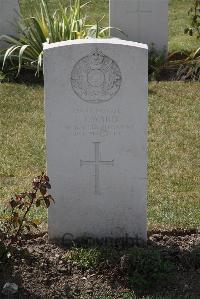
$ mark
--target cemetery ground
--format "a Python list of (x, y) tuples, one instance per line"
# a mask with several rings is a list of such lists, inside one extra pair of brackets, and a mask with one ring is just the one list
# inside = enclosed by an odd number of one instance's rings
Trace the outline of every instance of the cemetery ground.
[[(147, 247), (138, 249), (131, 246), (124, 246), (120, 241), (112, 248), (107, 244), (84, 244), (84, 240), (77, 240), (77, 243), (56, 245), (48, 243), (46, 210), (43, 206), (32, 212), (31, 217), (40, 223), (40, 232), (25, 235), (20, 249), (14, 246), (10, 252), (5, 254), (2, 243), (0, 249), (0, 293), (5, 282), (15, 282), (19, 287), (19, 291), (15, 298), (78, 298), (105, 299), (118, 298), (127, 299), (136, 298), (151, 299), (200, 298), (200, 235), (198, 229), (200, 225), (200, 195), (199, 180), (200, 140), (199, 136), (200, 120), (199, 83), (191, 82), (150, 82), (149, 88), (148, 177), (148, 242)], [(2, 83), (0, 87), (0, 192), (0, 216), (7, 199), (15, 194), (31, 189), (32, 178), (46, 169), (43, 88), (41, 84), (28, 84)], [(185, 8), (190, 0), (170, 0), (170, 34), (169, 47), (170, 51), (184, 49), (197, 48), (200, 44), (195, 38), (191, 38), (179, 32), (185, 25)], [(108, 1), (100, 0), (92, 9), (94, 13), (92, 17), (105, 14), (105, 18), (103, 22), (108, 23)], [(27, 0), (20, 0), (25, 11), (27, 8)]]
[[(44, 208), (40, 208), (33, 212), (32, 216), (41, 222), (41, 234), (25, 236), (21, 252), (15, 249), (4, 269), (4, 263), (0, 263), (0, 289), (4, 283), (11, 280), (20, 286), (20, 295), (29, 298), (79, 298), (135, 298), (131, 290), (139, 294), (139, 298), (146, 294), (153, 296), (148, 298), (200, 298), (199, 282), (200, 278), (200, 239), (198, 231), (200, 216), (199, 161), (199, 130), (200, 122), (199, 83), (169, 82), (151, 82), (149, 86), (149, 147), (148, 184), (148, 224), (149, 230), (148, 247), (138, 252), (136, 248), (130, 247), (124, 248), (118, 244), (119, 248), (112, 248), (96, 244), (80, 247), (76, 243), (72, 248), (48, 244), (46, 229), (46, 212)], [(1, 200), (6, 200), (14, 194), (30, 189), (31, 180), (36, 174), (40, 174), (45, 168), (43, 87), (38, 85), (27, 85), (9, 83), (0, 85), (0, 92), (1, 146), (0, 150), (1, 180)], [(164, 294), (158, 297), (154, 294)]]

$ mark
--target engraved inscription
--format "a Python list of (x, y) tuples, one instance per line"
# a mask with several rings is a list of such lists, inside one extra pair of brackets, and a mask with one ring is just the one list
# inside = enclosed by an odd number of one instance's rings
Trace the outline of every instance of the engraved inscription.
[(114, 97), (118, 92), (120, 88), (122, 79), (121, 72), (116, 62), (112, 59), (105, 55), (100, 51), (100, 50), (96, 49), (88, 55), (79, 60), (75, 65), (72, 71), (71, 76), (71, 84), (74, 91), (77, 96), (83, 100), (87, 102), (96, 104), (101, 103), (108, 101)]
[(121, 108), (104, 108), (95, 105), (88, 108), (74, 108), (72, 112), (73, 118), (73, 122), (69, 123), (65, 127), (68, 132), (71, 136), (76, 136), (93, 137), (97, 138), (113, 136), (123, 136), (129, 132), (135, 129), (134, 122), (134, 118), (131, 122), (121, 118)]
[(102, 161), (101, 159), (100, 146), (100, 142), (94, 142), (95, 148), (95, 159), (92, 161), (86, 161), (80, 160), (80, 166), (87, 165), (94, 165), (95, 171), (95, 195), (101, 195), (100, 190), (100, 166), (105, 166), (103, 165), (110, 166), (114, 166), (114, 160), (110, 161)]

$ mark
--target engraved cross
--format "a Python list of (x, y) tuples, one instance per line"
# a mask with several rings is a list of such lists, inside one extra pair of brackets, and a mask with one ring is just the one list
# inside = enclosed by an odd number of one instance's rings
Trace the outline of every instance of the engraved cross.
[(95, 193), (96, 195), (100, 195), (100, 166), (114, 166), (114, 160), (110, 161), (102, 161), (101, 159), (100, 146), (100, 142), (94, 142), (95, 148), (95, 159), (92, 161), (86, 161), (80, 160), (80, 166), (87, 165), (94, 165), (95, 171)]

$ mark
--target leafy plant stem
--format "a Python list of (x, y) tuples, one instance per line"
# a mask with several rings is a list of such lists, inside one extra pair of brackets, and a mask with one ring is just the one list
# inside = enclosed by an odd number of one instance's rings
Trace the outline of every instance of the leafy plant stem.
[[(30, 211), (33, 205), (34, 201), (34, 197), (33, 197), (30, 202), (30, 203), (25, 212), (24, 215), (23, 215), (18, 228), (16, 234), (14, 235), (14, 239), (17, 239), (21, 232), (23, 227), (24, 222), (26, 219), (28, 215), (28, 214)], [(37, 191), (36, 190), (34, 194), (36, 195)]]

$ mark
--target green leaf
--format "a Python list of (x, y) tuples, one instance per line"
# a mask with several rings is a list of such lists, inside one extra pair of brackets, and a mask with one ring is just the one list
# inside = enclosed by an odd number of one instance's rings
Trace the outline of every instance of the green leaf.
[(47, 191), (45, 186), (43, 184), (40, 188), (40, 192), (42, 195), (43, 197), (45, 195)]
[(101, 37), (105, 37), (105, 33), (109, 28), (101, 28), (100, 23), (102, 19), (94, 25), (86, 24), (86, 16), (82, 16), (82, 10), (92, 2), (87, 2), (82, 5), (80, 0), (70, 1), (70, 6), (65, 7), (60, 0), (58, 2), (58, 8), (52, 13), (51, 13), (48, 0), (38, 0), (35, 5), (35, 9), (32, 16), (24, 18), (22, 14), (17, 25), (19, 37), (15, 37), (10, 35), (4, 35), (0, 37), (8, 43), (10, 47), (0, 54), (3, 56), (3, 61), (2, 68), (4, 68), (7, 61), (9, 62), (8, 66), (12, 69), (17, 69), (17, 76), (22, 69), (34, 69), (35, 73), (39, 75), (43, 68), (43, 42), (52, 43), (67, 40), (94, 37), (98, 38)]
[(10, 201), (10, 205), (12, 209), (16, 207), (17, 207), (18, 203), (18, 202), (13, 199)]
[(41, 204), (41, 200), (39, 199), (37, 199), (36, 203), (36, 207), (39, 207)]
[(45, 203), (47, 208), (49, 208), (50, 204), (50, 201), (48, 196), (44, 198)]

